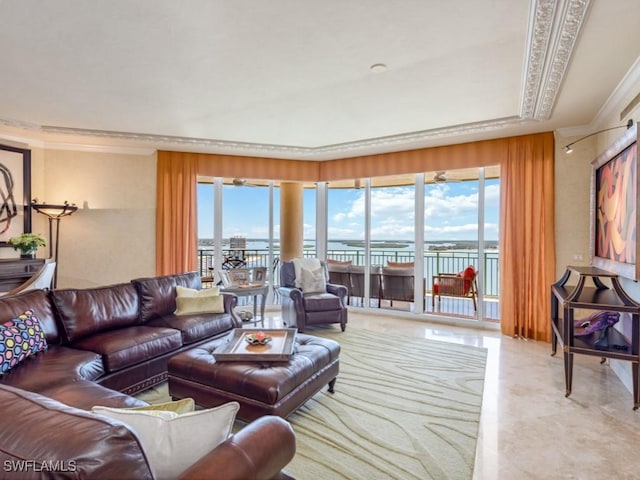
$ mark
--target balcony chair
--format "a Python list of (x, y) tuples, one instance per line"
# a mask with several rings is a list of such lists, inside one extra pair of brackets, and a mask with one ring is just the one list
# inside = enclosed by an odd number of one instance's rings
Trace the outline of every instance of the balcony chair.
[[(306, 327), (312, 325), (339, 323), (342, 331), (346, 329), (347, 319), (347, 310), (346, 299), (348, 292), (346, 286), (327, 283), (326, 264), (316, 259), (297, 259), (293, 261), (281, 262), (280, 271), (280, 287), (279, 292), (281, 297), (283, 322), (289, 327), (297, 327), (300, 333), (304, 332)], [(295, 261), (298, 265), (301, 277), (297, 279)]]
[(440, 303), (440, 296), (446, 296), (464, 298), (472, 298), (475, 312), (477, 309), (477, 270), (472, 266), (468, 266), (466, 269), (458, 273), (441, 273), (432, 277), (433, 281), (432, 294), (432, 307), (435, 307), (435, 297), (437, 296)]
[[(351, 266), (350, 269), (351, 295), (354, 297), (360, 298), (364, 301), (365, 292), (364, 279), (365, 281), (364, 266)], [(381, 306), (382, 287), (381, 280), (381, 267), (372, 265), (370, 275), (370, 283), (369, 294), (370, 300), (377, 300), (379, 309)]]
[(393, 306), (393, 301), (414, 302), (414, 285), (415, 273), (414, 268), (382, 267), (382, 300), (390, 300), (390, 305)]
[(347, 289), (347, 305), (349, 305), (352, 294), (351, 277), (350, 272), (351, 266), (351, 262), (343, 263), (342, 262), (338, 263), (327, 261), (326, 264), (328, 275), (328, 283), (336, 285), (344, 285)]

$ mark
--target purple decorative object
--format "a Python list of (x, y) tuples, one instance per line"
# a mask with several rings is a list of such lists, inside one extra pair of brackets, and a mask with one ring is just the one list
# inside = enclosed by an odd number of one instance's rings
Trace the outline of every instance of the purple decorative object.
[(584, 336), (592, 334), (594, 332), (603, 330), (615, 324), (619, 321), (619, 312), (599, 311), (583, 319), (577, 320), (574, 321), (574, 336)]

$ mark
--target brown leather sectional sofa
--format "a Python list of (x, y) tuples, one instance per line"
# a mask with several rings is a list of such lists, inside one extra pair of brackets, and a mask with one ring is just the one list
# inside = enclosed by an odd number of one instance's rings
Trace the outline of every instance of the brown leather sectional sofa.
[[(26, 359), (0, 377), (0, 402), (3, 412), (0, 418), (0, 478), (152, 478), (147, 460), (135, 435), (118, 422), (88, 412), (95, 405), (126, 407), (145, 405), (142, 401), (130, 396), (166, 380), (168, 360), (175, 354), (206, 342), (223, 339), (230, 330), (240, 326), (241, 322), (232, 312), (237, 300), (233, 295), (224, 295), (224, 313), (175, 316), (175, 287), (200, 288), (200, 276), (195, 272), (177, 275), (137, 279), (127, 283), (91, 289), (34, 290), (18, 295), (0, 298), (0, 325), (30, 309), (40, 322), (48, 344), (48, 349)], [(217, 447), (180, 478), (288, 478), (281, 470), (295, 454), (295, 439), (290, 426), (281, 418), (268, 416), (251, 423)], [(58, 476), (47, 469), (57, 461)]]

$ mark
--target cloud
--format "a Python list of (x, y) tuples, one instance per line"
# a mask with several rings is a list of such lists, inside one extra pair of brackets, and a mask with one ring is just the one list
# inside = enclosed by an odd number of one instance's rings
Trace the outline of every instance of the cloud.
[[(477, 238), (478, 198), (478, 182), (458, 182), (426, 186), (424, 203), (425, 235), (426, 239), (447, 240), (463, 240)], [(399, 187), (371, 188), (371, 239), (412, 240), (414, 235), (415, 213), (415, 194), (413, 186)], [(256, 188), (243, 191), (243, 196), (237, 196), (242, 189), (235, 188), (225, 192), (224, 228), (225, 236), (242, 234), (250, 238), (266, 238), (268, 234), (268, 205), (266, 189)], [(364, 238), (365, 189), (354, 190), (329, 189), (328, 208), (328, 235), (330, 239), (360, 239)], [(500, 189), (499, 180), (488, 180), (485, 189), (485, 235), (488, 240), (497, 238), (499, 218)], [(213, 225), (213, 193), (208, 191), (198, 199), (206, 204), (199, 211), (198, 219), (200, 236), (212, 237)], [(315, 196), (305, 195), (305, 213), (304, 238), (315, 237)], [(274, 203), (275, 217), (274, 236), (279, 238), (279, 198)]]
[[(477, 239), (478, 197), (478, 185), (474, 182), (463, 182), (459, 184), (443, 184), (427, 186), (424, 200), (425, 224), (425, 237), (437, 239)], [(412, 239), (414, 232), (415, 206), (414, 187), (401, 187), (373, 188), (371, 192), (371, 239)], [(361, 238), (364, 227), (364, 191), (358, 191), (357, 195), (347, 200), (338, 193), (332, 198), (330, 190), (329, 207), (337, 208), (328, 227), (329, 238)], [(497, 221), (500, 192), (499, 182), (489, 181), (485, 188), (485, 235), (489, 238), (497, 238)], [(337, 207), (335, 202), (341, 202)]]

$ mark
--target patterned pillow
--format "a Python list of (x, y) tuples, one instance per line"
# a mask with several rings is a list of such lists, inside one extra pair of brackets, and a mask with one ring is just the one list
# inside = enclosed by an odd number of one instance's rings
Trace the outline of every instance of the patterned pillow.
[(28, 310), (24, 313), (0, 326), (0, 374), (4, 374), (28, 357), (42, 351), (47, 350), (47, 342), (39, 321), (32, 311)]

